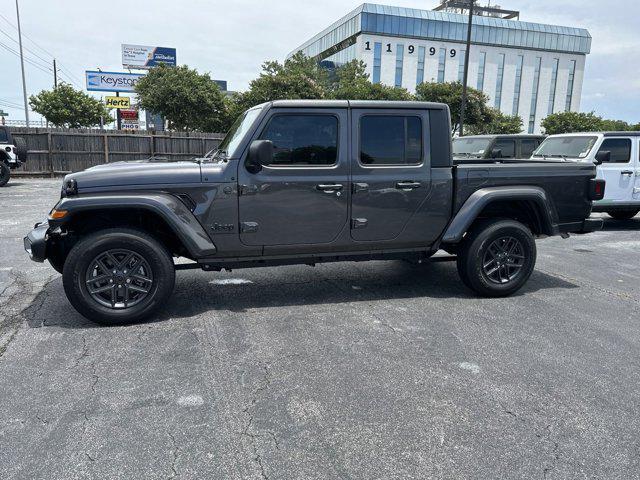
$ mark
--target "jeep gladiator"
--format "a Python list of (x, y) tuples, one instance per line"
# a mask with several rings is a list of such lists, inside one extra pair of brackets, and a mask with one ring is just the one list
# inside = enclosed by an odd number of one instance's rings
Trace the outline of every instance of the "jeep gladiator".
[[(72, 305), (88, 319), (107, 324), (133, 322), (149, 317), (168, 299), (174, 286), (176, 269), (195, 268), (212, 271), (251, 267), (400, 258), (422, 263), (441, 249), (455, 256), (459, 275), (466, 286), (483, 296), (507, 296), (521, 288), (533, 271), (536, 259), (535, 237), (589, 232), (601, 228), (602, 221), (588, 219), (593, 202), (604, 195), (604, 181), (596, 179), (596, 165), (547, 161), (453, 162), (449, 111), (447, 105), (419, 102), (335, 101), (271, 101), (248, 110), (238, 118), (216, 152), (192, 161), (163, 162), (154, 159), (102, 165), (64, 177), (61, 198), (44, 222), (36, 225), (24, 240), (25, 248), (35, 262), (47, 260), (62, 274), (65, 292)], [(174, 264), (173, 257), (185, 257), (192, 262)]]

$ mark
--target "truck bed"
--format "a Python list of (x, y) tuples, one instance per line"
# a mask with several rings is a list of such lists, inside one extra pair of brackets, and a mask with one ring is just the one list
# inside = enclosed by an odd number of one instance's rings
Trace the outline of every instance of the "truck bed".
[(494, 160), (463, 160), (454, 162), (454, 213), (458, 212), (466, 200), (480, 188), (516, 186), (534, 186), (542, 189), (553, 206), (554, 220), (560, 227), (582, 221), (590, 215), (592, 206), (589, 196), (589, 183), (596, 175), (596, 168), (594, 164), (574, 163), (551, 160), (539, 160), (498, 159)]

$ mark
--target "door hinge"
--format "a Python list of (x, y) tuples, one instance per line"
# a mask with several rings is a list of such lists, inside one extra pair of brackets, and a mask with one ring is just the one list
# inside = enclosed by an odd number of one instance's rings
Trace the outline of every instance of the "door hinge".
[(258, 186), (254, 184), (250, 185), (240, 185), (239, 190), (239, 195), (253, 195), (257, 193), (258, 191)]
[(258, 231), (258, 223), (256, 222), (241, 222), (240, 225), (240, 232), (243, 233), (254, 233)]
[(364, 218), (353, 218), (352, 221), (352, 228), (355, 229), (362, 229), (366, 227), (368, 222), (368, 220)]

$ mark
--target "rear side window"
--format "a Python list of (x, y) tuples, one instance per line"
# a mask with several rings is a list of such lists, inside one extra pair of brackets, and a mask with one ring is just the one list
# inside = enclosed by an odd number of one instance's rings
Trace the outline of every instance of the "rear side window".
[(423, 144), (422, 139), (422, 121), (420, 117), (406, 116), (389, 116), (368, 115), (360, 117), (360, 162), (364, 165), (376, 166), (405, 165), (418, 165), (422, 163)]
[(0, 143), (8, 143), (8, 135), (6, 130), (2, 128), (0, 128)]
[(502, 153), (502, 158), (515, 158), (515, 141), (513, 140), (502, 139), (498, 139), (495, 144), (494, 149), (499, 149)]
[(274, 154), (272, 166), (327, 166), (334, 165), (337, 160), (338, 134), (339, 129), (337, 117), (330, 115), (303, 115), (285, 114), (272, 117), (261, 135), (261, 139), (270, 140), (274, 146)]
[(610, 162), (608, 163), (627, 163), (630, 161), (631, 153), (631, 140), (627, 139), (605, 139), (600, 147), (599, 151), (611, 151)]
[(539, 146), (540, 142), (539, 140), (531, 139), (521, 139), (521, 156), (524, 158), (530, 158), (534, 151)]

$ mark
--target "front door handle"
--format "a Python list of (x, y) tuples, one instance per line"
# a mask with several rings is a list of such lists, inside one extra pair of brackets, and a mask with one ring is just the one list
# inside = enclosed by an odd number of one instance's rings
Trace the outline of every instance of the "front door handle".
[(343, 185), (341, 184), (320, 184), (316, 186), (317, 191), (318, 190), (327, 193), (332, 193), (337, 191), (341, 191), (343, 189)]
[(635, 173), (634, 172), (629, 170), (624, 170), (626, 171), (622, 171), (620, 175), (631, 176)]
[(419, 182), (407, 181), (403, 181), (401, 182), (397, 182), (395, 187), (397, 188), (395, 189), (406, 190), (412, 190), (421, 187), (421, 183)]

